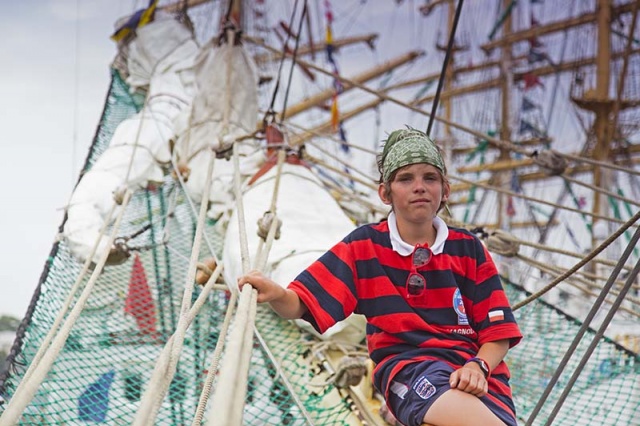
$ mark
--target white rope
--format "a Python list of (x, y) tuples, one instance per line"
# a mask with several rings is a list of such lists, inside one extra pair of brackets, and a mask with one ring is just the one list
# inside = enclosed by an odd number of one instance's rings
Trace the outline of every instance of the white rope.
[(261, 238), (259, 241), (254, 268), (260, 271), (264, 271), (273, 240), (274, 240), (279, 223), (277, 215), (277, 201), (282, 173), (282, 167), (285, 159), (286, 153), (283, 149), (278, 152), (277, 166), (275, 179), (271, 202), (269, 210), (274, 216), (265, 242)]
[(12, 398), (8, 406), (0, 418), (0, 426), (12, 426), (16, 424), (25, 408), (29, 404), (38, 388), (50, 370), (57, 356), (62, 349), (71, 330), (80, 315), (85, 304), (92, 291), (95, 284), (100, 276), (109, 255), (109, 249), (115, 239), (126, 208), (131, 198), (131, 191), (127, 190), (123, 201), (122, 208), (117, 217), (110, 235), (108, 247), (101, 254), (98, 262), (90, 278), (62, 327), (51, 344), (46, 353), (30, 375), (30, 380), (21, 382), (24, 386), (21, 393), (16, 392)]
[[(232, 411), (234, 406), (233, 399), (238, 397), (238, 393), (246, 394), (246, 383), (238, 383), (239, 371), (239, 363), (234, 362), (242, 353), (252, 350), (252, 344), (247, 348), (243, 348), (245, 341), (245, 332), (248, 327), (253, 331), (253, 323), (247, 324), (248, 319), (255, 317), (256, 304), (254, 294), (258, 292), (250, 286), (244, 286), (240, 295), (233, 329), (228, 339), (228, 346), (224, 359), (225, 368), (220, 371), (219, 383), (213, 396), (212, 407), (209, 414), (207, 425), (219, 425), (221, 420), (226, 424), (232, 424)], [(234, 143), (233, 148), (234, 174), (234, 184), (239, 228), (242, 268), (244, 274), (249, 271), (250, 265), (242, 195), (239, 162), (238, 146)], [(241, 401), (244, 405), (244, 395)], [(254, 304), (250, 305), (252, 300)]]
[(93, 246), (87, 258), (84, 263), (81, 271), (74, 283), (65, 300), (45, 338), (39, 347), (37, 352), (31, 361), (29, 366), (14, 394), (16, 395), (22, 392), (21, 388), (25, 386), (25, 383), (29, 382), (32, 374), (49, 347), (51, 341), (55, 336), (62, 322), (74, 299), (74, 297), (91, 266), (93, 257), (96, 252), (102, 237), (104, 236), (107, 227), (110, 222), (117, 205), (115, 202), (105, 219)]
[(145, 426), (154, 422), (158, 411), (175, 373), (182, 349), (186, 331), (190, 324), (189, 316), (192, 300), (192, 295), (202, 239), (208, 207), (208, 200), (212, 178), (213, 167), (215, 159), (215, 153), (211, 151), (199, 215), (196, 228), (196, 233), (192, 247), (190, 262), (185, 282), (179, 321), (172, 337), (165, 346), (171, 348), (167, 352), (163, 351), (157, 362), (152, 376), (147, 386), (134, 420), (133, 425)]
[(227, 335), (231, 320), (237, 300), (238, 291), (235, 292), (231, 292), (231, 297), (226, 310), (225, 316), (214, 351), (203, 386), (192, 424), (192, 426), (201, 426), (207, 402), (208, 402), (212, 385), (217, 373), (219, 364), (224, 346), (224, 340), (223, 336)]

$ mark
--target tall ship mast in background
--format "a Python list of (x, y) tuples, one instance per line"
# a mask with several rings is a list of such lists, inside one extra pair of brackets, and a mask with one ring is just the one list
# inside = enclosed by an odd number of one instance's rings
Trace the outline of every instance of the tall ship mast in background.
[(458, 1), (447, 0), (417, 2), (264, 0), (158, 2), (152, 0), (118, 22), (113, 37), (118, 47), (102, 119), (45, 270), (0, 377), (0, 425), (31, 424), (386, 425), (379, 412), (383, 398), (372, 389), (362, 318), (354, 316), (321, 337), (302, 322), (288, 322), (234, 289), (235, 278), (252, 266), (285, 283), (358, 224), (382, 219), (388, 212), (377, 200), (375, 156), (387, 131), (405, 124), (424, 130), (432, 119), (432, 135), (446, 153), (453, 194), (443, 219), (477, 234), (496, 258), (502, 279), (525, 339), (507, 355), (519, 423), (526, 425), (635, 425), (640, 414), (640, 284), (638, 278), (639, 169), (640, 31), (637, 26), (640, 1), (466, 1), (451, 44)]

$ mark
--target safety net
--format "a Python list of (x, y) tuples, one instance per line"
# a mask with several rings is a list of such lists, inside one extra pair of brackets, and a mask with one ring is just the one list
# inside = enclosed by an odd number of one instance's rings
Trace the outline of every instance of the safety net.
[[(131, 249), (130, 256), (123, 264), (105, 267), (55, 362), (20, 418), (20, 425), (52, 425), (93, 423), (130, 424), (164, 345), (176, 328), (196, 227), (198, 206), (192, 204), (180, 186), (169, 174), (163, 183), (136, 192), (127, 208), (119, 233)], [(322, 355), (322, 344), (290, 322), (280, 319), (267, 308), (259, 306), (243, 421), (248, 425), (333, 425), (356, 424), (360, 419), (354, 395), (330, 380), (334, 373)], [(584, 367), (553, 423), (559, 425), (595, 424), (636, 425), (640, 416), (640, 360), (637, 355), (606, 338), (600, 338), (593, 355)], [(516, 311), (525, 339), (509, 353), (507, 360), (512, 373), (512, 383), (519, 420), (523, 424), (531, 413), (581, 325), (579, 321), (564, 314), (553, 306), (537, 300)], [(82, 269), (82, 263), (73, 257), (63, 240), (54, 245), (28, 313), (23, 321), (0, 383), (0, 391), (7, 402), (11, 399)], [(228, 291), (213, 291), (186, 333), (183, 350), (170, 388), (159, 409), (156, 425), (180, 425), (192, 423), (213, 350), (221, 335), (222, 324), (229, 300)], [(87, 170), (106, 148), (117, 124), (141, 109), (142, 98), (132, 96), (123, 80), (114, 72), (103, 115), (86, 163)], [(589, 330), (533, 424), (544, 424), (579, 361), (595, 334)], [(211, 221), (207, 226), (201, 257), (207, 257), (212, 251), (221, 258), (222, 238)], [(529, 295), (518, 286), (504, 282), (511, 302), (515, 303)], [(193, 299), (199, 294), (200, 287), (195, 286)]]

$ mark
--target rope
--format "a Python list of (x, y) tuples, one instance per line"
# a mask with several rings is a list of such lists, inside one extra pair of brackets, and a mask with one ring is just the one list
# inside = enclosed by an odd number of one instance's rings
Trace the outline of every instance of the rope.
[[(216, 376), (224, 345), (224, 339), (219, 338), (216, 344), (203, 386), (192, 424), (192, 426), (201, 426), (204, 413), (210, 394), (211, 387)], [(228, 332), (231, 320), (237, 300), (237, 292), (231, 292), (231, 295), (220, 332), (218, 336), (226, 336)], [(210, 277), (209, 282), (212, 281)]]
[[(567, 350), (554, 374), (550, 380), (527, 421), (525, 426), (531, 426), (558, 380), (573, 354), (581, 342), (582, 338), (603, 302), (606, 295), (610, 289), (621, 270), (623, 265), (631, 255), (634, 247), (640, 238), (640, 228), (638, 228), (630, 241), (606, 284), (586, 317), (568, 350)], [(628, 291), (628, 287), (626, 285), (619, 296), (595, 335), (589, 347), (564, 390), (548, 420), (551, 422), (557, 413), (557, 410), (562, 404), (578, 375), (582, 370), (586, 362), (602, 337), (617, 308)], [(627, 279), (627, 284), (630, 284), (636, 277), (640, 268), (640, 259), (634, 269)], [(640, 217), (640, 211), (636, 216)]]
[(448, 175), (448, 178), (462, 182), (470, 185), (474, 185), (482, 188), (509, 195), (526, 200), (558, 208), (580, 214), (607, 221), (622, 224), (626, 223), (623, 220), (617, 219), (569, 207), (560, 205), (543, 200), (531, 197), (505, 189), (481, 183), (482, 182), (473, 182), (454, 175)]
[(21, 388), (24, 387), (24, 384), (30, 381), (31, 376), (43, 357), (46, 353), (52, 340), (58, 331), (59, 327), (63, 320), (73, 301), (74, 297), (91, 266), (93, 257), (97, 250), (100, 241), (105, 232), (107, 227), (110, 222), (117, 205), (115, 202), (105, 219), (88, 257), (85, 261), (81, 270), (66, 298), (53, 323), (43, 341), (40, 345), (37, 352), (31, 361), (29, 366), (14, 394), (17, 395), (22, 392)]
[(153, 374), (141, 401), (132, 425), (143, 426), (154, 422), (158, 411), (175, 373), (182, 348), (185, 334), (190, 322), (187, 318), (191, 307), (192, 295), (200, 249), (208, 207), (208, 201), (212, 178), (213, 167), (215, 159), (215, 153), (211, 151), (199, 215), (196, 227), (196, 232), (192, 248), (188, 271), (186, 276), (180, 315), (176, 330), (165, 346), (163, 353), (155, 365)]
[[(273, 240), (279, 238), (279, 232), (282, 221), (278, 218), (276, 213), (277, 205), (277, 201), (280, 185), (282, 173), (282, 168), (286, 155), (286, 151), (281, 149), (278, 153), (277, 166), (273, 192), (271, 202), (269, 209), (272, 219), (268, 231), (264, 237), (261, 235), (262, 239), (259, 241), (254, 268), (260, 271), (263, 271), (266, 265), (268, 254), (271, 248)], [(263, 249), (263, 241), (265, 246)]]
[(447, 48), (441, 70), (436, 91), (428, 124), (426, 134), (430, 136), (434, 118), (438, 107), (440, 95), (442, 88), (446, 72), (452, 52), (455, 39), (455, 35), (463, 4), (463, 0), (459, 0), (457, 5), (452, 27), (448, 42)]
[(517, 310), (546, 293), (558, 284), (588, 263), (588, 262), (605, 249), (637, 221), (640, 219), (640, 210), (634, 216), (625, 223), (599, 246), (591, 252), (575, 265), (549, 284), (542, 289), (514, 305), (512, 309), (513, 311)]
[(511, 238), (507, 232), (498, 229), (490, 234), (486, 235), (485, 240), (487, 244), (487, 249), (491, 251), (506, 257), (514, 257), (518, 255), (519, 248), (519, 244)]
[[(574, 282), (567, 278), (566, 283), (588, 295), (597, 298), (597, 294), (590, 289), (595, 287), (601, 290), (604, 286), (598, 286), (593, 283), (581, 278), (573, 277)], [(540, 262), (528, 257), (522, 256), (517, 257), (524, 262), (536, 267), (542, 271), (548, 273), (557, 277), (567, 270)], [(625, 307), (621, 307), (620, 309), (636, 317), (640, 317), (640, 313)], [(640, 300), (630, 296), (628, 296), (626, 300), (633, 303), (640, 305)], [(615, 295), (619, 295), (619, 291), (613, 290), (612, 288), (611, 293)], [(605, 302), (612, 305), (614, 303), (606, 299)], [(616, 279), (615, 283), (619, 283), (620, 281)]]
[[(33, 398), (38, 388), (50, 370), (57, 356), (62, 349), (90, 294), (106, 263), (110, 251), (106, 248), (101, 254), (90, 278), (66, 320), (53, 341), (31, 374), (28, 381), (23, 379), (0, 419), (0, 426), (8, 426), (16, 424), (22, 413)], [(127, 190), (122, 208), (117, 217), (110, 235), (108, 247), (112, 244), (115, 239), (126, 208), (131, 198), (131, 191)]]
[[(432, 115), (414, 105), (408, 104), (383, 92), (377, 91), (357, 82), (339, 75), (336, 75), (324, 69), (306, 61), (298, 60), (298, 63), (326, 75), (337, 78), (344, 84), (356, 87), (366, 92), (385, 100), (410, 110), (418, 114), (431, 117)], [(433, 116), (434, 120), (445, 124), (490, 143), (495, 147), (528, 156), (532, 156), (531, 152), (517, 145), (510, 141), (505, 141), (494, 138), (456, 122), (437, 116)], [(570, 154), (561, 153), (557, 151), (551, 150), (556, 154), (562, 157), (578, 162), (582, 162), (629, 173), (636, 175), (640, 175), (640, 171), (635, 170)], [(244, 39), (248, 41), (264, 48), (277, 55), (291, 57), (292, 55), (287, 52), (283, 52), (268, 45), (261, 40), (257, 38), (245, 35)]]
[[(535, 243), (520, 239), (510, 234), (505, 233), (502, 237), (519, 244), (534, 248), (539, 250), (546, 251), (553, 253), (557, 253), (576, 258), (583, 258), (585, 254), (578, 253), (556, 248), (551, 247), (541, 244)], [(612, 261), (605, 259), (593, 259), (593, 262), (613, 267), (616, 263)], [(467, 227), (469, 226), (461, 223), (460, 227)], [(631, 267), (624, 266), (624, 269), (631, 270)]]
[[(229, 344), (225, 356), (225, 368), (220, 372), (219, 383), (213, 397), (212, 405), (207, 424), (212, 425), (218, 423), (221, 418), (228, 424), (235, 424), (231, 422), (234, 416), (233, 411), (235, 407), (233, 400), (241, 396), (243, 404), (246, 391), (246, 383), (238, 382), (240, 363), (231, 362), (241, 357), (252, 349), (251, 345), (244, 347), (246, 327), (253, 329), (253, 323), (247, 324), (255, 315), (256, 303), (255, 303), (257, 291), (250, 286), (245, 286), (240, 294), (234, 327), (229, 337)], [(244, 273), (248, 272), (250, 267), (243, 201), (240, 180), (239, 157), (237, 143), (233, 147), (234, 175), (234, 186), (239, 228), (242, 268)]]

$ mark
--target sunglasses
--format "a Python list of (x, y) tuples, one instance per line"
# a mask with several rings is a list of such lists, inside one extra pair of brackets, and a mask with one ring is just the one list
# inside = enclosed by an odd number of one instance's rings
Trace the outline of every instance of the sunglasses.
[(426, 289), (426, 280), (422, 275), (418, 273), (417, 269), (428, 264), (432, 257), (430, 248), (417, 246), (412, 254), (412, 268), (406, 282), (406, 288), (408, 296), (416, 296), (421, 294)]

